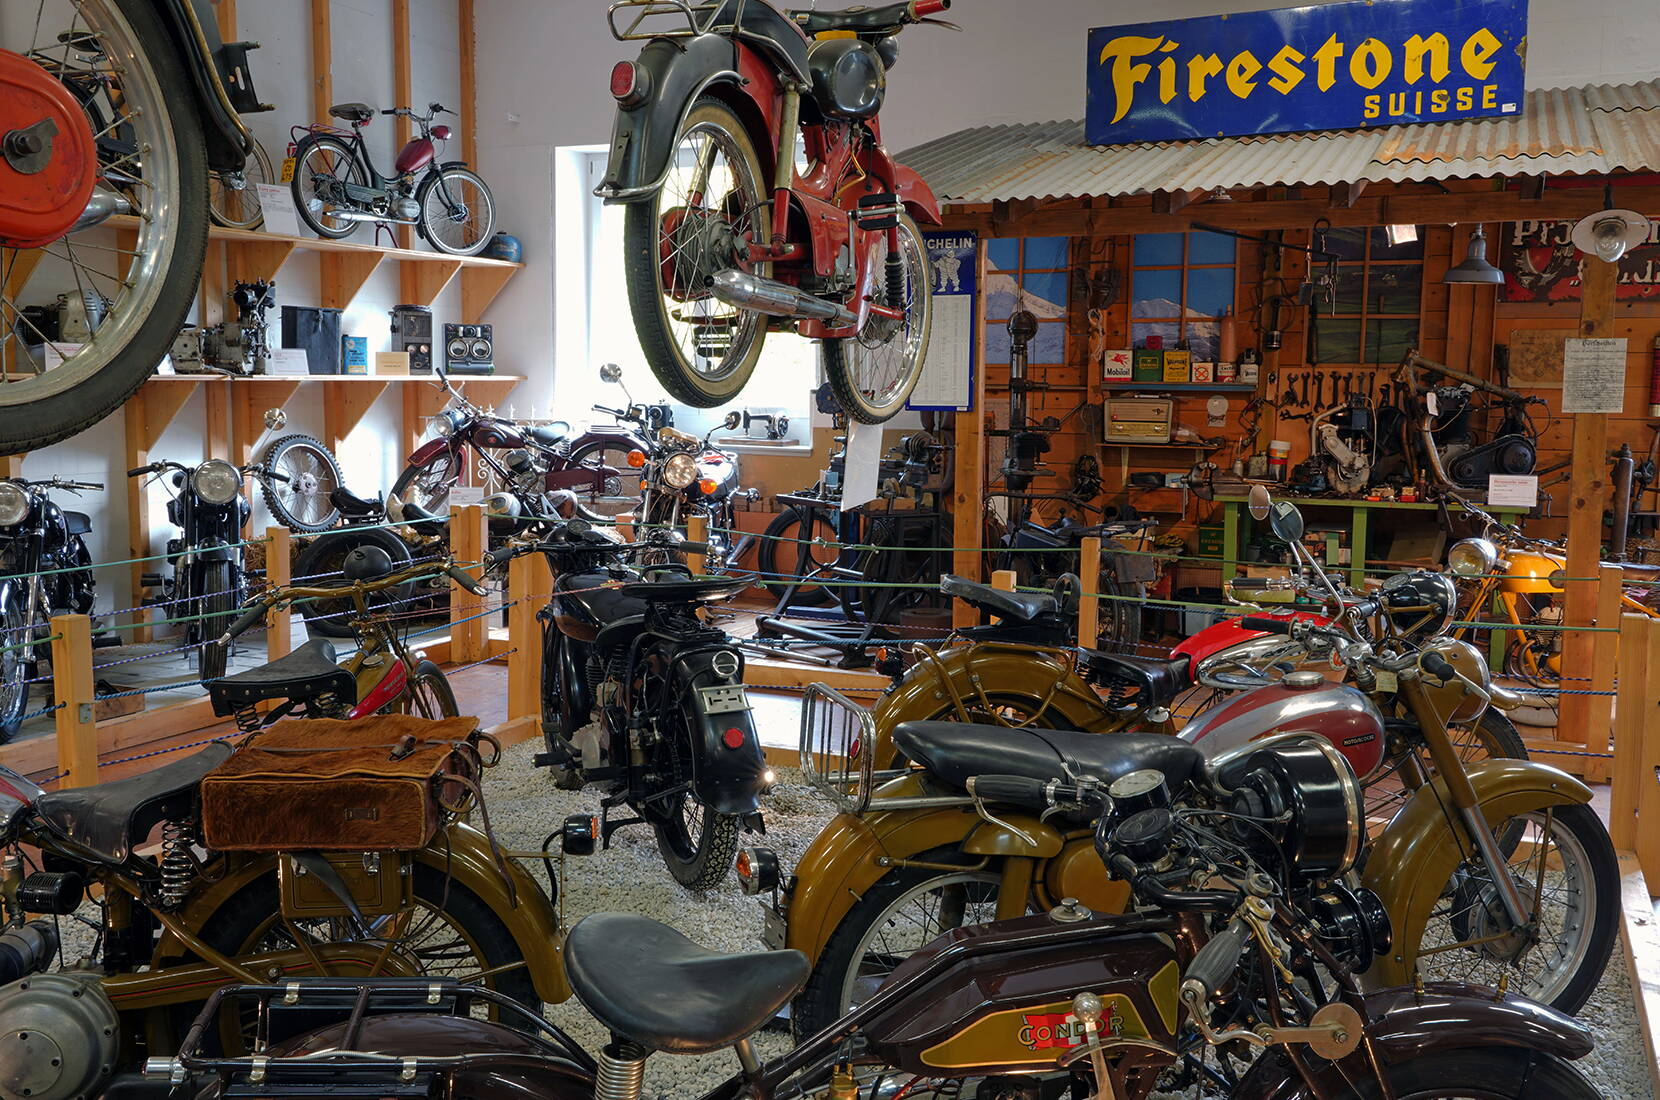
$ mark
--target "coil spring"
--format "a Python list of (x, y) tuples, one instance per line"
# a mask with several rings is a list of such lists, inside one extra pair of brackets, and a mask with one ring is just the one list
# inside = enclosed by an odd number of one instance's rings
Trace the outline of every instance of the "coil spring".
[(639, 1100), (642, 1092), (645, 1061), (643, 1054), (626, 1048), (618, 1051), (619, 1056), (613, 1055), (611, 1046), (602, 1050), (598, 1059), (598, 1070), (594, 1092), (595, 1100)]
[(243, 733), (255, 733), (261, 728), (261, 714), (255, 706), (250, 705), (236, 711), (234, 717), (238, 730)]
[(160, 889), (160, 905), (165, 912), (179, 908), (187, 898), (196, 878), (196, 862), (189, 850), (194, 832), (191, 823), (168, 820), (162, 824), (162, 853), (159, 865)]

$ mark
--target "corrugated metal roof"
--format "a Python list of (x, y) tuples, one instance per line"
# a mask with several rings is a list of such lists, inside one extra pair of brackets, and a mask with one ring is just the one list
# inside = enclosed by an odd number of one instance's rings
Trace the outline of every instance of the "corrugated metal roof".
[(1459, 122), (1381, 127), (1374, 130), (1277, 135), (1124, 146), (1090, 146), (1083, 142), (1083, 123), (1077, 120), (971, 128), (931, 141), (902, 154), (901, 160), (922, 174), (942, 201), (959, 203), (1295, 185), (1467, 178), (1538, 173), (1565, 174), (1660, 170), (1660, 81), (1620, 86), (1602, 85), (1530, 92), (1521, 115)]

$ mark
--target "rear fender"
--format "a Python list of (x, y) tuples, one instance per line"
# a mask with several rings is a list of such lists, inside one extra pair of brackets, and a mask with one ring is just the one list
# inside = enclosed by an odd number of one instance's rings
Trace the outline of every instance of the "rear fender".
[[(747, 703), (738, 709), (728, 709), (730, 704), (722, 697), (730, 693), (742, 693), (742, 658), (726, 644), (675, 653), (672, 674), (679, 686), (677, 694), (693, 739), (695, 772), (692, 785), (699, 800), (719, 814), (751, 814), (757, 811), (764, 786), (765, 760)], [(727, 660), (735, 667), (723, 674)]]
[(224, 49), (210, 0), (153, 0), (151, 6), (157, 14), (189, 75), (194, 96), (193, 106), (201, 117), (209, 167), (215, 171), (241, 171), (253, 142), (231, 105), (221, 62), (224, 56)]
[[(1459, 864), (1463, 847), (1442, 807), (1452, 805), (1444, 781), (1438, 779), (1415, 792), (1388, 825), (1365, 860), (1362, 883), (1379, 895), (1394, 925), (1395, 950), (1377, 959), (1367, 977), (1370, 985), (1379, 986), (1407, 985), (1412, 979), (1407, 959), (1399, 950), (1402, 945), (1418, 944), (1443, 887)], [(1548, 765), (1526, 760), (1494, 759), (1465, 765), (1484, 817), (1494, 826), (1515, 815), (1566, 803), (1587, 804), (1593, 793), (1582, 781)]]

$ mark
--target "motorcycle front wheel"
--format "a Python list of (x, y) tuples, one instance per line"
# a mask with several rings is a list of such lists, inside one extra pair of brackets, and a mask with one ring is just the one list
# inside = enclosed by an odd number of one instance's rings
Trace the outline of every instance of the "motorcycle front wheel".
[(209, 181), (209, 211), (212, 221), (219, 226), (242, 229), (258, 229), (264, 221), (257, 185), (278, 183), (268, 155), (263, 146), (256, 142), (241, 172), (214, 172)]
[[(899, 231), (903, 273), (902, 318), (893, 319), (872, 313), (856, 337), (823, 341), (825, 372), (835, 396), (851, 417), (867, 424), (883, 423), (902, 411), (918, 381), (930, 339), (932, 316), (932, 284), (921, 232), (909, 216), (901, 216)], [(891, 304), (886, 287), (886, 243), (873, 249), (862, 295), (884, 304)]]
[(398, 712), (428, 719), (454, 718), (460, 716), (460, 709), (452, 686), (439, 666), (430, 660), (422, 660), (417, 665), (411, 677), (408, 689), (395, 705)]
[(416, 197), (420, 212), (420, 227), (424, 236), (438, 251), (453, 255), (474, 255), (483, 250), (493, 235), (496, 215), (493, 197), (487, 185), (475, 172), (453, 165), (428, 175), (419, 187)]
[(767, 317), (720, 302), (706, 289), (716, 272), (737, 267), (762, 277), (770, 276), (771, 263), (751, 263), (739, 255), (746, 243), (764, 243), (770, 239), (770, 196), (765, 193), (760, 161), (743, 122), (722, 102), (708, 97), (697, 99), (681, 125), (668, 173), (656, 197), (628, 205), (624, 225), (624, 273), (631, 310), (643, 354), (661, 384), (675, 400), (702, 409), (731, 403), (746, 384), (758, 361), (766, 331)]
[(241, 601), (232, 580), (232, 563), (228, 561), (209, 561), (201, 564), (199, 597), (194, 602), (197, 614), (202, 616), (195, 625), (200, 643), (197, 648), (197, 665), (199, 679), (206, 681), (222, 678), (226, 673), (229, 648), (216, 642), (234, 624)]
[(343, 476), (337, 461), (328, 448), (317, 438), (295, 433), (275, 440), (265, 452), (258, 477), (267, 508), (277, 522), (293, 530), (307, 533), (325, 530), (337, 522), (340, 514), (331, 499), (332, 492), (343, 484)]
[[(208, 218), (206, 153), (189, 74), (149, 0), (86, 0), (73, 6), (53, 5), (66, 13), (60, 24), (33, 14), (0, 22), (0, 50), (24, 55), (59, 79), (85, 110), (98, 151), (94, 194), (117, 201), (135, 217), (71, 232), (39, 248), (0, 246), (0, 315), (6, 318), (0, 353), (8, 384), (0, 385), (0, 454), (34, 450), (84, 430), (108, 416), (139, 388), (169, 351), (196, 293), (207, 245)], [(94, 331), (77, 345), (52, 341), (59, 354), (47, 357), (44, 335), (22, 311), (24, 303), (49, 302), (61, 293), (86, 298), (89, 312), (101, 316)]]
[(27, 711), (30, 693), (28, 681), (31, 664), (31, 631), (24, 601), (14, 588), (0, 613), (0, 676), (0, 744), (8, 743), (14, 738), (20, 726), (22, 717)]
[(456, 454), (444, 449), (420, 465), (409, 465), (400, 473), (388, 495), (389, 509), (394, 499), (401, 504), (413, 504), (422, 511), (431, 514), (441, 514), (447, 509), (450, 492), (460, 473), (460, 462)]
[(339, 217), (336, 211), (357, 209), (349, 205), (337, 203), (326, 193), (342, 183), (367, 188), (368, 181), (350, 146), (340, 139), (324, 134), (312, 134), (302, 139), (295, 148), (295, 165), (290, 187), (297, 212), (308, 227), (321, 236), (331, 239), (341, 239), (351, 235), (361, 223)]

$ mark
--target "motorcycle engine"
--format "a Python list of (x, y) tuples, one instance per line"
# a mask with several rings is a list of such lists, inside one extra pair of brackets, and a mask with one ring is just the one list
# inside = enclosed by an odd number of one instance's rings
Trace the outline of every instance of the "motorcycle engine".
[(420, 213), (420, 204), (412, 197), (403, 197), (392, 200), (390, 212), (395, 218), (412, 222), (418, 220)]
[(40, 974), (0, 988), (0, 1100), (66, 1100), (99, 1092), (113, 1071), (118, 1050), (117, 1015), (95, 974)]
[(1491, 474), (1524, 476), (1532, 473), (1536, 467), (1537, 451), (1534, 442), (1524, 435), (1513, 434), (1500, 437), (1488, 443), (1454, 452), (1450, 447), (1444, 461), (1449, 478), (1459, 487), (1486, 489)]

